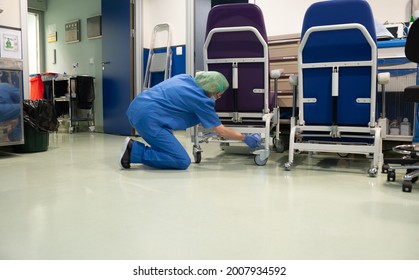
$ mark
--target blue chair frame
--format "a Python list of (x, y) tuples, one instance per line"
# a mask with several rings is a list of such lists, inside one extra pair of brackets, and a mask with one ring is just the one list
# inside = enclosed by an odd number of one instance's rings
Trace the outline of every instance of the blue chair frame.
[(284, 166), (286, 170), (290, 170), (294, 162), (294, 152), (303, 151), (345, 153), (373, 155), (373, 165), (368, 171), (369, 176), (376, 176), (378, 169), (378, 165), (382, 158), (382, 147), (381, 131), (376, 122), (377, 57), (376, 37), (373, 17), (371, 9), (367, 2), (362, 0), (334, 0), (314, 3), (310, 6), (305, 15), (302, 32), (302, 38), (298, 53), (298, 99), (299, 113), (297, 123), (293, 119), (290, 135), (289, 157)]

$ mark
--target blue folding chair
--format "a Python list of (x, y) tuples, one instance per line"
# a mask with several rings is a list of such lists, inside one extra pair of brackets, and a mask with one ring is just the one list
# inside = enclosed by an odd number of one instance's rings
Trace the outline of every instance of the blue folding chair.
[(377, 126), (376, 117), (377, 57), (376, 36), (373, 15), (369, 4), (362, 0), (333, 0), (314, 3), (307, 10), (304, 19), (301, 40), (298, 53), (298, 101), (299, 111), (298, 120), (292, 126), (290, 134), (289, 157), (288, 162), (284, 166), (285, 170), (290, 170), (294, 160), (294, 152), (299, 151), (344, 153), (349, 154), (364, 154), (373, 156), (373, 165), (368, 171), (370, 176), (376, 176), (379, 162), (382, 157), (382, 148), (381, 129)]

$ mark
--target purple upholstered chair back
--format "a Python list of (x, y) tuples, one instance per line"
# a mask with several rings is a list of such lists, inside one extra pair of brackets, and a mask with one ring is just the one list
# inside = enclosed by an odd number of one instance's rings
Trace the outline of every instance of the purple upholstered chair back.
[[(243, 32), (235, 32), (215, 33), (212, 38), (207, 48), (208, 59), (241, 58), (263, 58), (265, 53), (260, 41), (252, 31), (245, 31)], [(253, 4), (225, 4), (215, 6), (210, 10), (207, 21), (206, 38), (213, 28), (251, 26), (258, 30), (263, 39), (267, 42), (267, 38), (263, 14), (259, 7)], [(264, 89), (265, 78), (264, 67), (264, 62), (257, 63), (239, 62), (238, 67), (237, 111), (238, 112), (262, 112), (264, 105), (264, 93), (254, 93), (254, 89)], [(220, 99), (216, 103), (216, 112), (233, 112), (234, 104), (232, 84), (232, 63), (208, 63), (208, 70), (217, 71), (224, 74), (230, 83), (230, 87)], [(273, 98), (269, 98), (270, 107), (272, 108)], [(269, 93), (269, 88), (266, 89)]]

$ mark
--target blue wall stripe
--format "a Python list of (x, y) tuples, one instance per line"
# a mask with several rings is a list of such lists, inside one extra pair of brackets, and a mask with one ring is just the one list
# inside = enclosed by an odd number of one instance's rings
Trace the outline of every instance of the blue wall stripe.
[[(172, 70), (171, 75), (172, 77), (179, 74), (183, 74), (186, 73), (186, 47), (187, 46), (184, 45), (180, 46), (173, 46), (171, 47), (172, 55)], [(164, 73), (155, 73), (152, 75), (151, 82), (151, 86), (153, 86), (157, 84), (162, 81), (163, 81), (164, 77)], [(143, 70), (145, 74), (148, 57), (150, 50), (148, 49), (144, 49), (143, 56), (144, 54), (144, 61)], [(166, 48), (157, 48), (153, 50), (156, 53), (161, 53), (166, 51)], [(177, 55), (175, 50), (179, 47), (183, 48), (182, 49), (182, 55)]]

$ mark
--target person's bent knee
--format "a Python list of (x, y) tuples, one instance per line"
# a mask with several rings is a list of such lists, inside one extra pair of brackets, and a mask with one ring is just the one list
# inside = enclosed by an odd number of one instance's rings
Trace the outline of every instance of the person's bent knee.
[(181, 170), (185, 170), (190, 166), (191, 162), (190, 158), (188, 158), (190, 157), (179, 160), (177, 168)]

